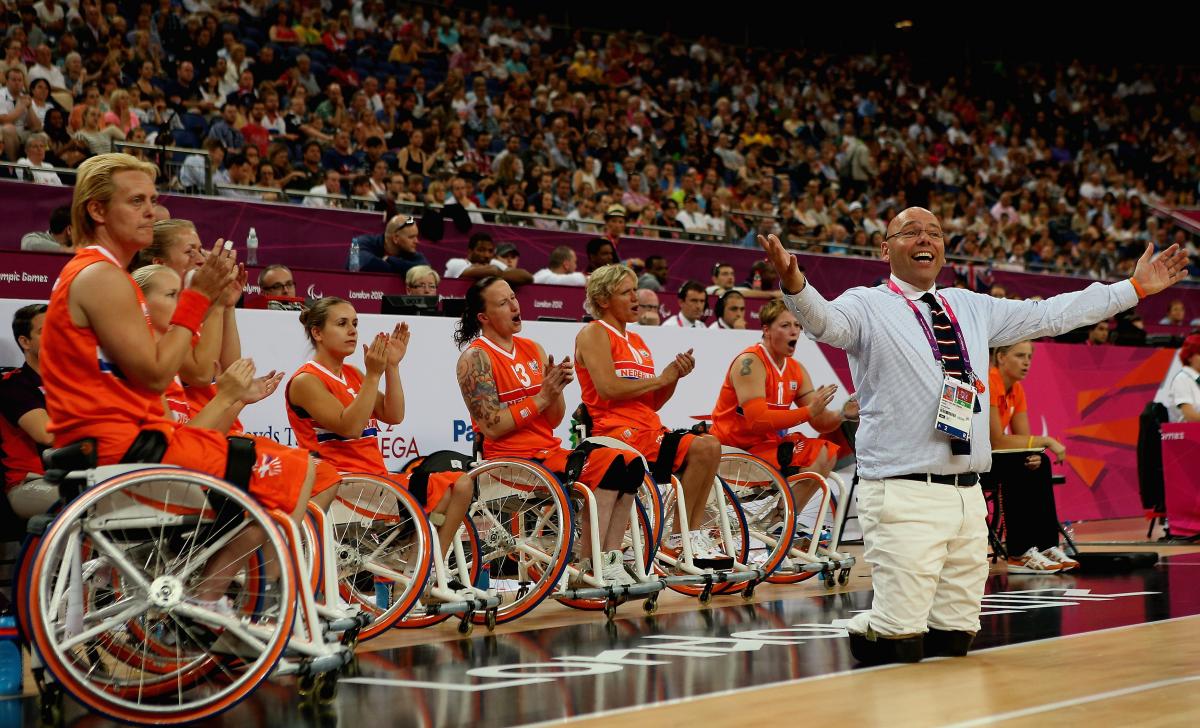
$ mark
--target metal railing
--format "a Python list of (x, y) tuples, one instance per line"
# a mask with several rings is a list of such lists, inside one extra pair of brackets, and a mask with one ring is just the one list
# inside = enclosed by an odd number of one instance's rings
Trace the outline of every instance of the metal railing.
[(214, 194), (212, 160), (208, 150), (164, 145), (112, 140), (110, 149), (114, 152), (131, 150), (150, 153), (142, 156), (157, 157), (153, 160), (165, 174), (163, 187), (170, 191), (187, 191), (180, 180), (181, 172), (189, 157), (198, 156), (203, 160), (203, 194)]
[[(24, 164), (0, 160), (0, 168), (7, 168), (17, 170), (17, 181), (29, 182), (39, 184), (48, 184), (46, 183), (38, 183), (34, 178), (34, 173), (38, 172), (49, 173), (53, 172), (60, 175), (60, 180), (65, 186), (69, 186), (74, 177), (77, 173), (77, 169), (61, 167), (34, 167), (28, 164)], [(66, 180), (62, 179), (61, 175), (68, 175), (70, 179)]]

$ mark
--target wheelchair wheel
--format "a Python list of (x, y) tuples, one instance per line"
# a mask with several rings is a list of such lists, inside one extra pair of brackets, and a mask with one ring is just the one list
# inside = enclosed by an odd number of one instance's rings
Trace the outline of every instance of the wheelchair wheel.
[[(538, 463), (520, 459), (500, 458), (483, 464), (470, 471), (478, 489), (478, 496), (467, 514), (479, 530), (481, 567), (489, 570), (490, 589), (502, 599), (496, 614), (496, 623), (503, 623), (516, 619), (533, 609), (557, 587), (571, 554), (573, 539), (570, 504), (565, 490), (553, 473)], [(484, 624), (488, 615), (476, 613), (472, 618), (477, 624)]]
[[(430, 527), (421, 505), (409, 491), (389, 479), (367, 474), (344, 475), (327, 517), (331, 522), (334, 539), (331, 550), (337, 566), (338, 587), (342, 598), (374, 615), (374, 621), (360, 632), (359, 641), (372, 638), (390, 628), (413, 608), (423, 593), (431, 567)], [(376, 583), (389, 584), (385, 598), (379, 599)]]
[[(722, 496), (719, 500), (715, 486), (710, 494), (701, 523), (688, 523), (691, 530), (706, 530), (713, 538), (735, 560), (735, 565), (746, 565), (749, 557), (749, 540), (745, 514), (729, 486), (717, 479)], [(676, 491), (673, 482), (663, 500), (662, 538), (666, 539), (674, 531)], [(692, 596), (698, 596), (707, 590), (703, 585), (668, 583), (668, 587), (675, 591)], [(654, 566), (655, 572), (667, 577), (686, 573), (660, 559), (655, 559)], [(719, 594), (729, 590), (737, 590), (739, 585), (719, 584), (711, 588), (711, 593)], [(724, 534), (728, 527), (728, 540)], [(661, 541), (659, 551), (663, 551)]]
[(750, 544), (748, 565), (763, 569), (771, 583), (792, 583), (799, 580), (792, 578), (794, 566), (788, 556), (794, 537), (795, 508), (791, 490), (775, 468), (759, 457), (743, 452), (728, 452), (722, 454), (717, 475), (729, 486), (745, 514)]
[(655, 548), (662, 542), (664, 521), (663, 517), (664, 509), (662, 494), (651, 476), (646, 474), (637, 495), (642, 510), (652, 525), (653, 541)]
[[(62, 511), (43, 536), (30, 573), (28, 612), (31, 637), (44, 665), (68, 692), (90, 709), (132, 723), (178, 724), (214, 716), (249, 694), (277, 663), (289, 639), (296, 608), (296, 573), (282, 537), (271, 517), (242, 490), (208, 475), (171, 468), (150, 468), (116, 476), (84, 492)], [(246, 551), (232, 556), (235, 572), (225, 595), (233, 603), (230, 614), (191, 600), (207, 579), (203, 573), (229, 544)]]
[[(465, 568), (470, 577), (470, 583), (475, 586), (478, 582), (481, 566), (479, 557), (480, 551), (479, 531), (469, 516), (464, 519), (455, 536), (461, 544), (463, 553), (467, 560)], [(396, 622), (394, 626), (401, 629), (422, 628), (438, 624), (453, 616), (451, 612), (442, 612), (431, 614), (423, 614), (419, 605)], [(451, 547), (448, 551), (446, 567), (451, 579), (458, 578), (460, 573), (459, 565), (454, 551)], [(430, 582), (435, 578), (431, 570)]]
[[(634, 500), (636, 519), (630, 525), (639, 529), (643, 552), (643, 567), (648, 574), (652, 574), (654, 557), (657, 551), (657, 542), (654, 538), (654, 526), (641, 500)], [(588, 611), (598, 611), (606, 608), (607, 599), (579, 599), (559, 598), (558, 601), (565, 606)], [(628, 530), (623, 540), (623, 553), (626, 565), (631, 567), (636, 557), (633, 546), (633, 540)], [(582, 515), (579, 511), (580, 502), (572, 497), (572, 512), (576, 519), (582, 519)], [(584, 524), (576, 523), (576, 535)], [(584, 487), (577, 484), (575, 487)]]

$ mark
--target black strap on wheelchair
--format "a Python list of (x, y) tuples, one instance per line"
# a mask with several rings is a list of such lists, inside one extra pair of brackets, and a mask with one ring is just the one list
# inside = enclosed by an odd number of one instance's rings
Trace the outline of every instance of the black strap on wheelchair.
[(563, 474), (563, 483), (570, 483), (578, 481), (590, 453), (601, 446), (595, 443), (583, 442), (570, 452), (567, 458), (565, 470)]
[(97, 446), (95, 438), (85, 438), (60, 448), (48, 449), (41, 454), (46, 468), (44, 478), (50, 483), (57, 484), (61, 503), (70, 503), (82, 490), (85, 483), (78, 481), (68, 481), (66, 477), (69, 472), (94, 468), (97, 463)]
[(685, 429), (677, 429), (666, 433), (661, 442), (658, 456), (651, 468), (651, 474), (656, 483), (660, 484), (669, 483), (673, 470), (673, 465), (680, 442), (683, 436), (691, 432)]
[(428, 505), (428, 484), (430, 475), (435, 473), (450, 472), (467, 472), (470, 468), (471, 458), (456, 451), (446, 450), (440, 450), (425, 456), (417, 467), (412, 471), (408, 487), (409, 492), (423, 505)]
[(234, 435), (227, 438), (227, 461), (224, 479), (244, 491), (249, 492), (249, 486), (253, 468), (256, 461), (256, 451), (254, 441), (249, 438)]
[(127, 464), (136, 463), (160, 463), (167, 449), (167, 437), (161, 430), (141, 430), (120, 461)]

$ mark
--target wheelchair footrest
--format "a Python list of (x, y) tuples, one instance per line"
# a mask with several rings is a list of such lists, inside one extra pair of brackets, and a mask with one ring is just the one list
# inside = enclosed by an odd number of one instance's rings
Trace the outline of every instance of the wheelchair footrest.
[(712, 574), (694, 575), (677, 575), (667, 576), (662, 579), (666, 584), (685, 585), (724, 584), (743, 583), (751, 581), (763, 581), (767, 576), (763, 569), (756, 568), (742, 571), (719, 571)]
[(666, 583), (662, 578), (644, 582), (640, 582), (630, 585), (615, 585), (603, 587), (593, 587), (569, 588), (555, 593), (551, 596), (557, 599), (606, 600), (612, 598), (619, 599), (646, 597), (659, 592), (666, 588)]

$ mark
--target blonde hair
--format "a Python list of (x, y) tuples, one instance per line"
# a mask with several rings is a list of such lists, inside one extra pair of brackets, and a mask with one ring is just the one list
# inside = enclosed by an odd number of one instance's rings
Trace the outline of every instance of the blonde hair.
[(191, 221), (180, 218), (169, 218), (162, 220), (157, 220), (153, 226), (153, 239), (150, 245), (139, 251), (131, 263), (130, 271), (154, 264), (155, 260), (166, 260), (168, 251), (176, 242), (179, 235), (185, 232), (196, 232), (195, 226)]
[(158, 170), (157, 166), (124, 153), (108, 153), (94, 156), (84, 161), (78, 168), (71, 211), (73, 233), (86, 243), (93, 242), (96, 231), (96, 224), (87, 209), (90, 202), (97, 201), (107, 207), (110, 203), (115, 190), (114, 175), (120, 172), (129, 171), (141, 172), (149, 176), (152, 182), (157, 178)]
[(144, 293), (148, 293), (151, 280), (157, 275), (164, 272), (168, 272), (178, 279), (178, 275), (174, 270), (167, 266), (158, 264), (140, 267), (131, 274), (135, 282)]
[(617, 263), (602, 266), (594, 271), (588, 279), (584, 308), (586, 312), (594, 318), (601, 318), (603, 310), (599, 303), (609, 301), (616, 288), (625, 277), (632, 277), (636, 285), (637, 277), (633, 270), (627, 265)]
[(414, 286), (417, 280), (428, 275), (433, 276), (435, 286), (440, 283), (440, 277), (433, 268), (427, 265), (419, 265), (409, 269), (405, 276), (405, 282), (407, 286)]
[(788, 309), (781, 299), (772, 299), (759, 310), (759, 319), (763, 327), (770, 327), (778, 317)]
[[(110, 94), (109, 103), (110, 109), (115, 109), (120, 101), (124, 101), (128, 107), (131, 97), (128, 91), (123, 89), (116, 89)], [(123, 123), (128, 120), (119, 120)]]

